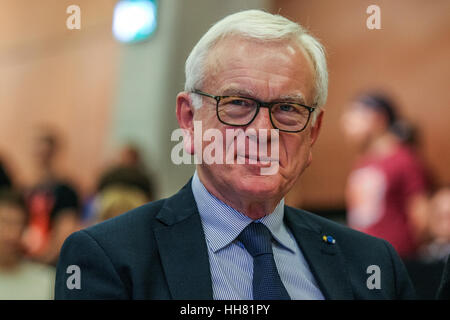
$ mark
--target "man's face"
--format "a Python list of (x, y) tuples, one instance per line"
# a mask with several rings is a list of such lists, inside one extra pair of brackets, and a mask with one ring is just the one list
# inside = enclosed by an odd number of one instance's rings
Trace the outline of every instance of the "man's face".
[[(296, 45), (289, 42), (257, 42), (235, 37), (228, 37), (220, 42), (209, 54), (206, 65), (206, 78), (202, 87), (198, 89), (213, 95), (235, 95), (248, 97), (267, 102), (276, 101), (286, 101), (302, 103), (311, 106), (315, 92), (314, 85), (313, 65), (303, 50)], [(253, 199), (281, 198), (287, 193), (301, 173), (311, 162), (311, 148), (318, 134), (321, 115), (313, 128), (310, 120), (305, 130), (299, 133), (279, 132), (279, 170), (273, 175), (261, 175), (261, 168), (265, 166), (260, 163), (250, 164), (247, 157), (245, 164), (236, 164), (237, 157), (235, 144), (224, 143), (224, 155), (231, 150), (234, 155), (235, 164), (214, 164), (208, 165), (204, 163), (199, 166), (199, 173), (218, 190), (232, 190), (223, 197), (246, 197)], [(218, 120), (216, 113), (216, 104), (215, 99), (204, 97), (202, 107), (194, 112), (194, 120), (202, 120), (203, 131), (212, 128), (220, 130), (225, 141), (227, 128), (236, 130), (236, 127), (225, 125)], [(257, 134), (260, 129), (266, 129), (270, 137), (271, 125), (268, 108), (261, 108), (257, 116), (249, 126), (237, 128), (243, 130), (254, 129)], [(275, 141), (267, 140), (267, 152), (270, 157), (271, 144)], [(253, 142), (246, 136), (246, 149)], [(203, 142), (203, 151), (210, 142)]]

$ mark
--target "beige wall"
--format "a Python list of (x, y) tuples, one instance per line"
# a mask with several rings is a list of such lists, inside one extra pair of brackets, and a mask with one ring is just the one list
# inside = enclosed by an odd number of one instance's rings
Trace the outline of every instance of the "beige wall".
[[(291, 204), (300, 204), (310, 207), (323, 207), (338, 206), (343, 203), (345, 179), (354, 158), (353, 154), (343, 139), (339, 124), (339, 118), (348, 100), (359, 90), (369, 88), (379, 88), (388, 90), (399, 103), (401, 111), (407, 118), (416, 123), (421, 131), (424, 155), (439, 181), (450, 183), (450, 128), (448, 124), (450, 117), (450, 58), (450, 2), (445, 0), (424, 1), (416, 0), (387, 1), (383, 0), (372, 1), (358, 0), (332, 1), (322, 0), (306, 1), (275, 0), (273, 4), (273, 10), (293, 19), (308, 27), (324, 44), (327, 50), (330, 76), (329, 89), (329, 99), (327, 104), (322, 133), (317, 144), (312, 165), (289, 195), (288, 199)], [(370, 30), (366, 28), (366, 8), (373, 3), (381, 7), (381, 30)]]
[[(92, 177), (96, 174), (104, 159), (105, 141), (108, 130), (111, 100), (115, 89), (118, 47), (111, 35), (111, 24), (114, 0), (79, 0), (75, 1), (53, 0), (30, 1), (26, 0), (7, 0), (0, 3), (0, 153), (8, 162), (16, 178), (23, 184), (31, 183), (34, 175), (31, 154), (32, 139), (36, 126), (42, 124), (49, 124), (58, 128), (62, 133), (66, 147), (61, 160), (61, 165), (67, 176), (79, 184), (82, 190), (87, 190), (92, 184)], [(81, 7), (81, 30), (67, 30), (66, 25), (66, 7), (75, 3)]]

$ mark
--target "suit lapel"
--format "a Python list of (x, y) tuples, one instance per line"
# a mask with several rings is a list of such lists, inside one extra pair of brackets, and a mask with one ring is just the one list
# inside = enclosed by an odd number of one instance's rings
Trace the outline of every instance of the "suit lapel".
[(323, 234), (320, 226), (306, 217), (306, 213), (299, 213), (289, 207), (285, 207), (285, 218), (287, 224), (294, 236), (314, 276), (317, 281), (320, 288), (326, 299), (333, 299), (345, 300), (354, 298), (349, 278), (342, 254), (340, 251), (338, 239), (335, 244), (329, 244), (322, 240)]
[(166, 200), (166, 203), (157, 216), (158, 222), (154, 227), (154, 231), (164, 271), (172, 298), (178, 300), (183, 300), (187, 299), (192, 300), (213, 299), (212, 286), (209, 261), (205, 239), (200, 218), (195, 201), (192, 194), (191, 185), (191, 180), (187, 185), (174, 196)]
[[(191, 180), (177, 194), (166, 200), (165, 204), (156, 217), (158, 221), (153, 228), (167, 282), (173, 299), (182, 300), (192, 300), (213, 299), (213, 295), (209, 261), (206, 243), (198, 210), (191, 189)], [(285, 207), (285, 220), (296, 240), (320, 288), (326, 299), (354, 299), (348, 274), (339, 245), (339, 238), (335, 244), (328, 244), (321, 239), (324, 233), (319, 225), (303, 214), (289, 207)]]

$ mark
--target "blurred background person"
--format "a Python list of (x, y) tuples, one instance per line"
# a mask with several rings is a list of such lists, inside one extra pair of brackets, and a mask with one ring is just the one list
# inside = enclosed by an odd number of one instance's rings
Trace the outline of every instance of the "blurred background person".
[(27, 203), (30, 214), (30, 222), (26, 232), (25, 241), (28, 255), (35, 260), (52, 265), (56, 265), (60, 249), (66, 237), (79, 228), (79, 197), (74, 187), (68, 182), (60, 176), (56, 169), (56, 159), (61, 147), (60, 138), (56, 133), (48, 129), (43, 129), (38, 135), (33, 146), (34, 163), (38, 174), (37, 182), (30, 189), (27, 194)]
[(400, 142), (411, 147), (412, 149), (416, 149), (416, 151), (420, 151), (421, 146), (421, 142), (419, 138), (419, 134), (418, 129), (415, 125), (410, 122), (403, 119), (397, 119), (397, 121), (391, 126), (391, 130), (395, 136), (396, 135)]
[(101, 222), (115, 217), (126, 212), (143, 205), (149, 201), (149, 199), (145, 192), (139, 188), (127, 185), (116, 184), (108, 187), (99, 192), (95, 200), (94, 206), (96, 211), (96, 223)]
[(143, 158), (141, 154), (142, 153), (138, 146), (132, 143), (127, 143), (120, 148), (115, 163), (103, 172), (100, 177), (98, 183), (98, 190), (100, 191), (111, 185), (120, 184), (136, 188), (143, 192), (147, 198), (154, 200), (156, 195), (153, 178), (144, 162)]
[(96, 191), (86, 201), (84, 206), (81, 220), (83, 225), (86, 226), (102, 221), (135, 208), (148, 202), (156, 199), (156, 195), (153, 178), (146, 168), (142, 159), (141, 153), (138, 147), (133, 144), (126, 144), (119, 150), (115, 163), (105, 170), (98, 179)]
[(450, 253), (450, 186), (446, 186), (437, 190), (430, 199), (428, 214), (428, 233), (429, 237), (425, 243), (419, 248), (417, 257), (404, 261), (417, 292), (418, 298), (425, 299), (434, 299), (438, 289), (445, 263)]
[(7, 189), (2, 189), (0, 192), (0, 300), (7, 299), (52, 299), (55, 273), (54, 268), (43, 264), (39, 264), (25, 259), (25, 252), (22, 241), (28, 218), (28, 214), (23, 197), (20, 193)]
[(357, 148), (358, 158), (348, 178), (346, 189), (347, 222), (350, 227), (377, 237), (383, 238), (391, 243), (402, 258), (414, 256), (419, 244), (426, 238), (427, 214), (426, 206), (429, 183), (425, 169), (416, 153), (404, 142), (406, 137), (399, 136), (397, 111), (393, 103), (387, 96), (377, 93), (367, 93), (359, 96), (351, 102), (342, 119), (342, 126), (348, 140)]
[(437, 190), (431, 198), (429, 211), (428, 226), (429, 241), (419, 249), (419, 257), (425, 261), (439, 261), (444, 263), (450, 253), (450, 185)]
[(118, 157), (118, 161), (117, 166), (124, 167), (130, 167), (142, 169), (144, 171), (146, 171), (146, 167), (140, 150), (138, 146), (133, 143), (127, 143), (120, 149)]

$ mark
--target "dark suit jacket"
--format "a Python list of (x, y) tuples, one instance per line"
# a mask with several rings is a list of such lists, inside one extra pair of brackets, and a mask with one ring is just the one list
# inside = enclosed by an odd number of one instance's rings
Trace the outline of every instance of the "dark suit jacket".
[[(207, 247), (198, 211), (189, 182), (176, 194), (172, 197), (147, 204), (117, 217), (72, 234), (63, 245), (57, 269), (55, 292), (55, 299), (213, 299), (213, 294)], [(298, 243), (326, 299), (415, 299), (414, 290), (404, 266), (392, 246), (384, 240), (378, 239), (353, 230), (308, 212), (285, 206), (285, 221)], [(366, 269), (371, 265), (377, 265), (380, 269), (381, 289), (369, 289), (366, 282), (370, 275)], [(80, 289), (68, 289), (67, 282), (73, 281), (70, 265), (79, 266)], [(323, 235), (332, 235), (336, 241), (335, 245), (327, 243), (322, 239)]]
[(442, 278), (438, 291), (437, 295), (437, 299), (444, 300), (450, 300), (450, 255), (447, 259), (442, 276)]

